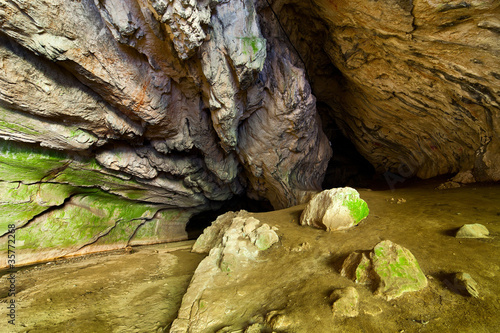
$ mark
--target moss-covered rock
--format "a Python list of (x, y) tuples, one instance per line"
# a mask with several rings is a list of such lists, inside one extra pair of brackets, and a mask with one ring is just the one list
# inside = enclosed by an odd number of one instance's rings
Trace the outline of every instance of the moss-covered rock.
[(8, 224), (14, 224), (18, 227), (22, 226), (35, 216), (54, 206), (58, 206), (64, 203), (64, 200), (74, 193), (76, 189), (70, 185), (45, 183), (25, 185), (19, 182), (8, 182), (0, 181), (0, 234), (6, 233)]
[[(161, 214), (157, 214), (163, 207), (159, 205), (135, 202), (96, 190), (92, 192), (74, 195), (63, 205), (55, 208), (30, 220), (28, 224), (16, 230), (16, 251), (18, 255), (17, 264), (23, 264), (50, 259), (66, 255), (121, 248), (129, 245), (135, 236), (139, 236), (136, 242), (151, 243), (166, 241), (173, 238), (186, 239), (188, 234), (177, 226), (185, 224), (190, 215), (186, 212), (165, 211)], [(6, 248), (7, 237), (3, 237), (0, 241), (0, 247)], [(176, 234), (168, 234), (171, 229), (169, 223), (173, 223)], [(150, 224), (153, 228), (143, 229), (137, 233), (142, 226)]]
[[(92, 158), (44, 148), (34, 145), (0, 140), (0, 233), (4, 235), (0, 240), (0, 247), (6, 251), (7, 238), (6, 233), (9, 225), (16, 225), (16, 264), (26, 264), (74, 254), (121, 248), (131, 244), (146, 244), (186, 239), (185, 226), (191, 215), (197, 212), (197, 209), (187, 209), (174, 207), (183, 201), (161, 189), (140, 183), (125, 174), (104, 169)], [(0, 266), (7, 266), (4, 259)]]
[(376, 288), (378, 294), (381, 294), (389, 300), (400, 296), (406, 292), (417, 291), (422, 289), (427, 286), (427, 280), (417, 261), (411, 252), (405, 248), (388, 240), (386, 240), (377, 244), (371, 252), (354, 252), (344, 261), (341, 272), (342, 275), (352, 279), (358, 283), (369, 284)]
[(367, 203), (359, 197), (359, 193), (353, 188), (346, 187), (342, 188), (332, 189), (323, 191), (314, 196), (307, 205), (302, 214), (300, 220), (301, 225), (308, 225), (328, 230), (328, 231), (348, 229), (356, 225), (362, 220), (368, 216), (369, 212)]

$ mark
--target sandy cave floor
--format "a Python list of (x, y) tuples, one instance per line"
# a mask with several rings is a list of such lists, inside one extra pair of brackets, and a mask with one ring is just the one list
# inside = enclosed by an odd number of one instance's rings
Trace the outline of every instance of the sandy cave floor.
[[(219, 280), (206, 298), (213, 299), (213, 308), (224, 307), (228, 326), (244, 327), (273, 310), (286, 314), (288, 325), (285, 332), (500, 332), (500, 186), (472, 186), (446, 190), (434, 190), (435, 184), (430, 183), (392, 191), (358, 190), (369, 206), (371, 215), (357, 227), (345, 232), (330, 232), (297, 225), (303, 205), (273, 212), (252, 214), (262, 222), (278, 228), (280, 242), (262, 254), (252, 271), (231, 273)], [(15, 330), (7, 324), (5, 303), (0, 303), (0, 332), (168, 332), (193, 273), (204, 256), (189, 252), (191, 242), (135, 247), (133, 252), (117, 251), (60, 260), (20, 269), (16, 274), (17, 304)], [(389, 301), (373, 295), (369, 289), (340, 276), (339, 267), (349, 253), (356, 250), (369, 250), (382, 239), (388, 239), (409, 249), (415, 255), (430, 284), (423, 290)], [(333, 289), (354, 285), (361, 296), (359, 317), (354, 318), (334, 318), (328, 298)], [(480, 295), (478, 299), (458, 294), (449, 288), (450, 275), (460, 271), (468, 272), (478, 283)], [(456, 229), (466, 223), (483, 223), (490, 231), (490, 239), (458, 239), (453, 236)], [(7, 285), (3, 280), (0, 289), (0, 302), (6, 299)], [(245, 315), (239, 310), (243, 305)]]

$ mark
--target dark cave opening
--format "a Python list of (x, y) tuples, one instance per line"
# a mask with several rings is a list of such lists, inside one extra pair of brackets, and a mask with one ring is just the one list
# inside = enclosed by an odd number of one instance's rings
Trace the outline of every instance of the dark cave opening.
[(343, 187), (347, 186), (354, 187), (369, 187), (375, 176), (375, 169), (358, 151), (350, 139), (346, 137), (335, 121), (331, 108), (326, 103), (317, 102), (317, 110), (322, 120), (323, 130), (328, 139), (331, 143), (333, 154), (328, 164), (324, 180), (322, 184), (322, 189), (328, 189), (336, 187)]
[[(329, 45), (336, 49), (337, 45), (332, 46), (328, 33), (328, 28), (323, 20), (317, 17), (309, 4), (302, 3), (303, 8), (299, 8), (295, 5), (274, 6), (273, 15), (278, 21), (281, 32), (281, 39), (290, 46), (290, 50), (296, 53), (297, 59), (297, 66), (303, 66), (313, 94), (316, 98), (316, 109), (321, 120), (323, 132), (331, 143), (333, 154), (329, 162), (322, 185), (323, 189), (348, 186), (355, 187), (369, 187), (376, 176), (375, 169), (360, 153), (344, 131), (349, 131), (348, 127), (339, 125), (337, 119), (346, 113), (344, 97), (348, 92), (349, 83), (340, 69), (335, 66), (334, 61), (325, 48)], [(274, 34), (280, 35), (279, 31), (274, 31)], [(303, 19), (306, 14), (308, 19)]]
[(199, 213), (191, 217), (186, 226), (186, 231), (188, 235), (188, 239), (196, 239), (203, 233), (204, 229), (208, 227), (216, 220), (218, 216), (222, 215), (230, 211), (234, 211), (245, 210), (249, 212), (265, 212), (274, 210), (270, 202), (265, 200), (261, 201), (251, 199), (245, 196), (236, 196), (231, 199), (222, 203), (220, 207), (217, 209), (210, 210)]

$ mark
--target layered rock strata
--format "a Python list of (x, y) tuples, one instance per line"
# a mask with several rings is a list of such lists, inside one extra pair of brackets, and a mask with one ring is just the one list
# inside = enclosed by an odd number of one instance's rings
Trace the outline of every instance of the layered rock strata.
[(291, 1), (272, 1), (273, 8), (306, 64), (316, 98), (323, 105), (325, 122), (332, 128), (333, 120), (355, 145), (357, 150), (381, 173), (390, 172), (401, 176), (398, 180), (414, 176), (425, 178), (462, 171), (472, 170), (476, 181), (500, 180), (499, 166), (500, 146), (500, 20), (500, 3), (496, 1), (449, 1), (419, 0), (414, 1), (316, 0), (311, 2)]

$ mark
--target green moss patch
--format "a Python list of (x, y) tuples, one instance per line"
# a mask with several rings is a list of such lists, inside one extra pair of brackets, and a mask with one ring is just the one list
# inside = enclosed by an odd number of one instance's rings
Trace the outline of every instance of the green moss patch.
[(349, 209), (351, 215), (354, 220), (354, 224), (357, 224), (369, 215), (369, 209), (367, 203), (363, 200), (359, 198), (356, 192), (356, 195), (352, 194), (347, 195), (343, 201), (343, 205)]
[(110, 243), (128, 241), (136, 227), (141, 222), (136, 220), (152, 218), (159, 208), (154, 206), (131, 202), (105, 193), (88, 194), (76, 195), (63, 207), (51, 211), (35, 219), (26, 227), (17, 230), (16, 236), (21, 242), (17, 249), (31, 249), (64, 248), (82, 246), (105, 235), (106, 243)]

